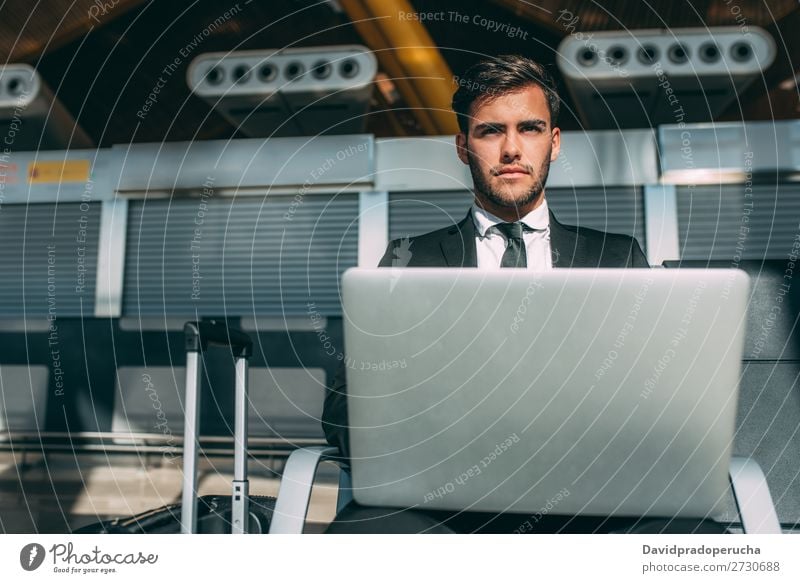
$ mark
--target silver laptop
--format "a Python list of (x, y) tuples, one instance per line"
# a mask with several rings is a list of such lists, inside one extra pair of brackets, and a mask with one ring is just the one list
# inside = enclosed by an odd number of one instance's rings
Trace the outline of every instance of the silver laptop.
[(343, 274), (343, 299), (353, 488), (355, 500), (361, 504), (432, 509), (574, 515), (706, 517), (719, 513), (725, 495), (735, 417), (749, 281), (739, 270), (581, 269), (551, 271), (454, 269), (353, 269)]

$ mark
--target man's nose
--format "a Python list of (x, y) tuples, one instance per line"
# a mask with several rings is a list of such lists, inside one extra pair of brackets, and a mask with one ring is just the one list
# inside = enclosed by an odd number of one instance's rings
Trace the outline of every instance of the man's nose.
[(503, 163), (508, 163), (519, 159), (521, 156), (519, 145), (515, 136), (507, 133), (503, 142), (501, 155)]

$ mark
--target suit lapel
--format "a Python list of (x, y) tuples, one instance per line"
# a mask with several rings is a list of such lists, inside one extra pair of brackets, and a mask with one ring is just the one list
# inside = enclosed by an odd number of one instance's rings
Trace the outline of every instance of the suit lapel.
[(477, 267), (476, 232), (470, 209), (464, 219), (449, 229), (440, 244), (446, 266), (451, 267)]
[[(449, 229), (440, 244), (444, 260), (444, 265), (451, 267), (477, 267), (476, 234), (475, 227), (470, 209), (464, 219)], [(550, 239), (553, 268), (583, 267), (587, 265), (586, 252), (587, 252), (585, 238), (577, 231), (566, 227), (557, 221), (551, 210), (549, 214), (550, 224)]]
[(586, 245), (585, 238), (577, 232), (571, 229), (566, 228), (556, 220), (551, 210), (549, 213), (550, 223), (550, 241), (553, 267), (558, 268), (581, 267), (587, 265), (586, 254)]

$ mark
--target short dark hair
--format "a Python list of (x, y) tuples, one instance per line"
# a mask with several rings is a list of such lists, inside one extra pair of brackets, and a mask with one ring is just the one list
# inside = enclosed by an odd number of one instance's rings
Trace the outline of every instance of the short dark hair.
[(520, 55), (500, 55), (500, 56), (483, 59), (472, 65), (460, 76), (454, 78), (458, 88), (453, 96), (452, 104), (461, 132), (468, 133), (470, 113), (472, 106), (521, 89), (530, 85), (539, 86), (544, 92), (547, 99), (552, 126), (556, 125), (558, 119), (560, 100), (554, 80), (542, 64)]

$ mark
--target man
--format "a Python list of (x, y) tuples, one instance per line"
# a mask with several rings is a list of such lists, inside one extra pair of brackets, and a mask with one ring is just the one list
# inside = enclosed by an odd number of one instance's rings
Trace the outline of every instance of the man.
[[(558, 157), (560, 149), (560, 130), (556, 125), (559, 108), (559, 100), (554, 82), (542, 65), (521, 56), (502, 56), (480, 61), (465, 72), (452, 99), (461, 132), (456, 136), (457, 154), (463, 163), (469, 165), (474, 184), (474, 202), (466, 217), (456, 225), (411, 238), (408, 267), (477, 267), (483, 269), (518, 267), (540, 270), (575, 267), (649, 267), (637, 241), (631, 237), (560, 224), (548, 208), (545, 195), (545, 187), (550, 165)], [(512, 532), (519, 529), (526, 518), (512, 515), (491, 516), (480, 513), (456, 513), (361, 507), (352, 503), (338, 515), (328, 532)], [(341, 367), (326, 397), (323, 415), (323, 427), (329, 443), (338, 446), (345, 457), (349, 456), (347, 425), (345, 368)], [(589, 525), (584, 521), (572, 530), (591, 532), (601, 525), (606, 528), (614, 522), (598, 518)], [(400, 240), (391, 242), (380, 263), (382, 267), (391, 266)], [(559, 522), (555, 528), (542, 524), (547, 530), (570, 531), (571, 518), (551, 517)]]

